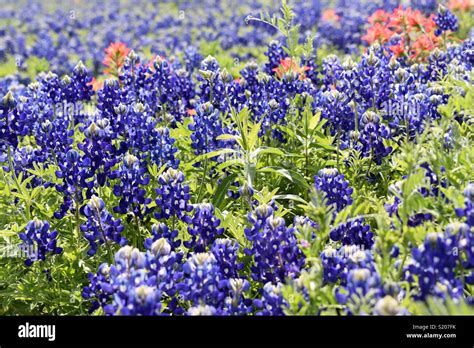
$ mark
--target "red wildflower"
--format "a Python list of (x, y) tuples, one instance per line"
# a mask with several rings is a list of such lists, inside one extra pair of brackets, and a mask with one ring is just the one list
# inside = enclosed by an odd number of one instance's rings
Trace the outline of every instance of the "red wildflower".
[(330, 21), (337, 22), (340, 20), (340, 16), (338, 15), (334, 9), (327, 9), (323, 11), (322, 16), (322, 20), (325, 21)]
[(434, 16), (426, 16), (420, 11), (409, 8), (405, 9), (401, 7), (395, 9), (391, 14), (381, 10), (376, 11), (368, 20), (371, 25), (368, 29), (366, 34), (362, 38), (370, 44), (377, 42), (383, 44), (389, 42), (394, 35), (398, 35), (400, 38), (399, 44), (388, 47), (397, 58), (402, 55), (406, 55), (412, 59), (423, 60), (428, 56), (430, 51), (439, 45), (440, 41), (434, 34), (436, 27), (434, 20)]
[(399, 57), (405, 54), (405, 46), (404, 41), (402, 38), (399, 43), (400, 44), (390, 46), (389, 49), (393, 52), (396, 57)]
[(397, 32), (399, 32), (403, 31), (403, 28), (407, 26), (407, 15), (408, 11), (412, 11), (409, 9), (405, 10), (400, 6), (400, 7), (395, 9), (389, 18), (389, 23), (387, 24)]
[(428, 25), (431, 19), (430, 18), (426, 18), (420, 11), (416, 10), (417, 11), (410, 11), (407, 16), (407, 21), (409, 26), (413, 27), (424, 28)]
[(387, 12), (383, 10), (380, 9), (376, 11), (369, 17), (368, 22), (373, 25), (373, 24), (378, 23), (387, 23), (390, 17), (390, 14)]
[(303, 66), (305, 67), (300, 67), (296, 61), (293, 59), (288, 57), (280, 61), (280, 66), (271, 70), (275, 72), (278, 78), (282, 78), (285, 75), (289, 73), (297, 74), (302, 81), (305, 77), (305, 72), (311, 69), (309, 68), (311, 67)]
[(126, 56), (129, 54), (130, 50), (124, 43), (119, 42), (115, 42), (110, 44), (105, 50), (106, 55), (102, 63), (108, 68), (105, 69), (105, 73), (117, 76), (119, 70), (124, 64)]
[(436, 47), (437, 47), (437, 41), (436, 37), (431, 37), (428, 35), (420, 35), (415, 41), (412, 46), (412, 51), (411, 58), (417, 58), (421, 55), (426, 55), (430, 52)]
[(384, 43), (388, 41), (394, 34), (394, 32), (389, 29), (385, 24), (382, 24), (378, 22), (376, 22), (373, 26), (368, 29), (367, 34), (361, 38), (371, 44), (375, 42)]

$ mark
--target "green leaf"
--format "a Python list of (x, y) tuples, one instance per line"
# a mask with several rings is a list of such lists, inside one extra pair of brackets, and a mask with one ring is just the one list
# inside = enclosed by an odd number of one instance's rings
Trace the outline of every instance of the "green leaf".
[(220, 209), (229, 188), (230, 184), (234, 182), (237, 176), (237, 172), (223, 179), (219, 185), (217, 187), (213, 197), (212, 203), (215, 207)]
[(288, 169), (283, 168), (274, 166), (270, 166), (259, 169), (259, 171), (264, 172), (268, 172), (277, 174), (286, 178), (290, 181), (303, 188), (306, 190), (309, 189), (310, 185), (308, 184), (303, 176), (295, 171)]
[(15, 231), (9, 230), (0, 230), (0, 237), (9, 237), (13, 236), (17, 234)]
[(321, 112), (319, 111), (311, 118), (309, 124), (309, 128), (310, 130), (314, 130), (318, 124), (320, 120), (320, 118)]
[(255, 150), (252, 154), (253, 159), (254, 158), (262, 154), (272, 154), (280, 156), (284, 155), (284, 152), (281, 150), (277, 148), (269, 147), (259, 147), (259, 148)]
[(215, 138), (218, 140), (237, 140), (238, 136), (230, 134), (222, 134)]
[(236, 153), (237, 151), (233, 149), (225, 148), (221, 149), (210, 152), (196, 157), (191, 161), (186, 164), (188, 171), (191, 167), (192, 169), (192, 164), (199, 162), (205, 159), (209, 159), (215, 157), (226, 154)]
[(245, 150), (250, 151), (253, 149), (257, 142), (259, 138), (258, 134), (260, 130), (263, 120), (258, 123), (253, 125), (251, 131), (249, 135), (248, 144), (248, 148)]
[(297, 195), (291, 194), (284, 194), (280, 195), (275, 195), (273, 198), (276, 200), (288, 200), (297, 201), (304, 204), (307, 204), (307, 202), (301, 197)]

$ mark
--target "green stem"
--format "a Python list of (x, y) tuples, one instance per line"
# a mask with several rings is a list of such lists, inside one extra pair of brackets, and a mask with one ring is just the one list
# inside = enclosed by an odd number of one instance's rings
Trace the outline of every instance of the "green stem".
[(97, 216), (98, 221), (99, 225), (99, 230), (102, 237), (107, 250), (108, 257), (111, 265), (113, 264), (113, 254), (111, 248), (105, 235), (104, 232), (100, 218), (100, 216)]
[[(14, 182), (19, 194), (21, 193), (22, 195), (23, 191), (18, 181), (18, 177), (16, 175), (11, 154), (11, 149), (9, 145), (8, 147), (8, 159), (10, 171), (11, 171)], [(30, 203), (26, 199), (22, 199), (25, 205), (26, 218), (28, 222), (29, 221), (31, 220), (31, 207)]]
[(366, 175), (367, 177), (369, 176), (372, 165), (372, 163), (374, 159), (374, 150), (372, 144), (373, 146), (372, 141), (372, 136), (370, 136), (371, 150), (370, 160), (368, 168)]
[(196, 203), (200, 203), (201, 201), (201, 196), (203, 188), (205, 184), (205, 181), (207, 172), (208, 158), (205, 158), (204, 164), (202, 178), (201, 176), (201, 181), (199, 189)]
[(406, 239), (403, 234), (404, 228), (402, 228), (403, 248), (403, 253), (404, 255), (399, 267), (398, 272), (398, 279), (401, 280), (403, 273), (403, 269), (405, 264), (408, 257), (408, 243), (406, 240)]
[(134, 214), (134, 218), (137, 230), (136, 237), (135, 245), (138, 249), (140, 246), (141, 239), (140, 232), (140, 224), (137, 216), (135, 215)]
[(81, 248), (80, 249), (81, 241), (80, 220), (79, 209), (79, 205), (77, 199), (75, 202), (75, 214), (76, 234), (78, 251), (80, 252)]

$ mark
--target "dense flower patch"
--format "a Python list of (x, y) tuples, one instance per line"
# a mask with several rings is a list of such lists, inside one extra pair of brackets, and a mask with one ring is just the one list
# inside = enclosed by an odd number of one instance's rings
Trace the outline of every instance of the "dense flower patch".
[[(284, 2), (277, 15), (257, 17), (258, 11), (276, 11), (268, 2), (185, 1), (178, 4), (161, 1), (137, 5), (115, 3), (85, 18), (88, 4), (46, 15), (38, 1), (27, 12), (7, 7), (8, 27), (1, 31), (0, 106), (0, 236), (4, 242), (0, 283), (3, 314), (207, 315), (417, 315), (443, 308), (453, 314), (473, 314), (474, 268), (474, 132), (473, 41), (471, 1), (452, 1), (439, 6), (433, 1), (340, 2), (335, 8), (323, 1)], [(166, 9), (177, 16), (158, 14), (157, 9)], [(16, 246), (21, 255), (10, 255)]]

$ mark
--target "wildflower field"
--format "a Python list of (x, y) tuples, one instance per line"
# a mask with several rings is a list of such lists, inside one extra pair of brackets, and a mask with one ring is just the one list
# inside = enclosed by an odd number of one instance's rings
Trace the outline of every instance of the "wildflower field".
[(0, 315), (375, 315), (474, 314), (474, 29), (474, 0), (386, 0), (358, 0), (254, 1), (182, 0), (74, 1), (4, 0), (0, 12)]

